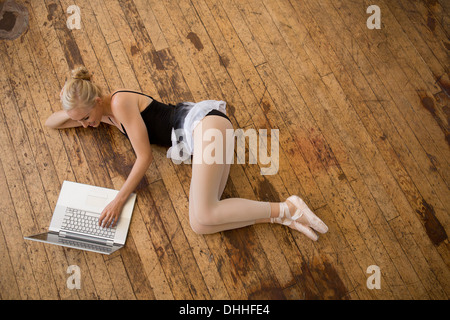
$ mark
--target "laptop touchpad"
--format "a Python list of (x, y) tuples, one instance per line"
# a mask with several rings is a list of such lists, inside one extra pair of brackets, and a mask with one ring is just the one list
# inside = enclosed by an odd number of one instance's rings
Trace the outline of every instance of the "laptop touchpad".
[(107, 198), (106, 196), (92, 195), (88, 195), (86, 199), (86, 204), (90, 206), (97, 207), (101, 208), (106, 206), (107, 204)]

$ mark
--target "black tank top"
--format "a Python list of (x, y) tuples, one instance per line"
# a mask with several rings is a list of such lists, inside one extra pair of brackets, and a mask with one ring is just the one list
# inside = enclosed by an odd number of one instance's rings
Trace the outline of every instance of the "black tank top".
[[(171, 104), (164, 104), (154, 99), (150, 96), (139, 92), (125, 90), (114, 92), (111, 98), (117, 93), (122, 92), (127, 92), (134, 93), (146, 96), (152, 99), (152, 102), (141, 112), (141, 116), (147, 128), (149, 139), (151, 144), (156, 144), (164, 146), (171, 146), (171, 133), (174, 126), (174, 120), (175, 106)], [(121, 123), (124, 134), (128, 137), (125, 129)]]

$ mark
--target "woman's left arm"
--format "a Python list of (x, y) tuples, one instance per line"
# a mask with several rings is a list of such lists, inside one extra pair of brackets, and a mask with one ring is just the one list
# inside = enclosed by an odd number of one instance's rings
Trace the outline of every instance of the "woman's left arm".
[(136, 160), (134, 165), (124, 184), (113, 201), (106, 206), (99, 219), (99, 223), (102, 227), (115, 226), (118, 221), (124, 205), (132, 192), (134, 191), (144, 176), (153, 159), (150, 143), (146, 126), (141, 116), (138, 108), (134, 105), (127, 105), (128, 102), (124, 99), (118, 97), (114, 100), (115, 104), (111, 106), (113, 112), (116, 119), (122, 123), (126, 129), (129, 138), (136, 155)]

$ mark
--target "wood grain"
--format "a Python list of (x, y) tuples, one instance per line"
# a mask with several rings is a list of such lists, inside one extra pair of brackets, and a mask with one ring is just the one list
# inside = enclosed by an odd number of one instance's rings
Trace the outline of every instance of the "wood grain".
[[(366, 26), (368, 1), (221, 0), (163, 1), (149, 0), (17, 0), (29, 10), (29, 28), (18, 40), (0, 40), (0, 222), (0, 299), (96, 299), (153, 300), (266, 299), (279, 300), (318, 299), (448, 299), (450, 295), (450, 247), (448, 237), (450, 225), (450, 145), (449, 8), (445, 1), (380, 1), (382, 29), (369, 30)], [(315, 242), (284, 226), (264, 224), (208, 235), (196, 235), (189, 225), (190, 164), (176, 165), (166, 158), (166, 148), (152, 146), (154, 160), (137, 190), (138, 197), (125, 247), (109, 256), (26, 241), (22, 237), (47, 230), (64, 179), (120, 190), (136, 158), (129, 141), (116, 129), (103, 125), (96, 129), (50, 130), (43, 125), (49, 115), (60, 109), (59, 94), (71, 68), (82, 63), (94, 74), (94, 80), (106, 93), (123, 88), (142, 91), (165, 103), (214, 99), (227, 101), (227, 111), (235, 129), (279, 129), (280, 150), (278, 174), (264, 177), (259, 171), (264, 164), (234, 164), (222, 198), (240, 197), (254, 200), (279, 202), (296, 193), (328, 224), (330, 231)], [(68, 266), (79, 265), (82, 275), (81, 290), (67, 289)], [(366, 285), (369, 265), (379, 265), (381, 272), (381, 289), (369, 290)], [(67, 28), (68, 6), (77, 5), (81, 11), (81, 30)]]

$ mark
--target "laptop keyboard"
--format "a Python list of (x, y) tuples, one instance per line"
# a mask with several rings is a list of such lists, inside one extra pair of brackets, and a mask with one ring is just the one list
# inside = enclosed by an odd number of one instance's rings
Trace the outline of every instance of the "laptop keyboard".
[(104, 238), (114, 239), (116, 227), (102, 228), (104, 227), (99, 226), (99, 214), (92, 213), (87, 211), (71, 208), (67, 207), (65, 216), (61, 228), (68, 231), (75, 231), (77, 232)]

